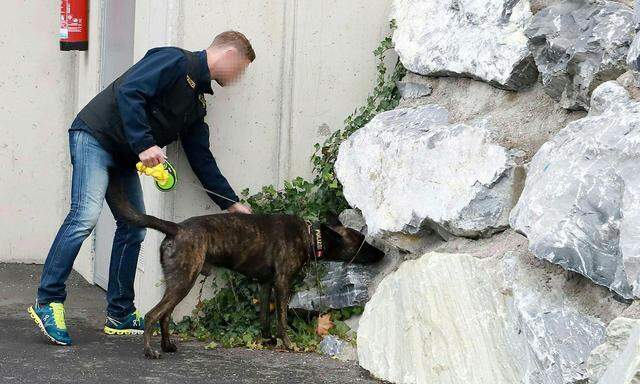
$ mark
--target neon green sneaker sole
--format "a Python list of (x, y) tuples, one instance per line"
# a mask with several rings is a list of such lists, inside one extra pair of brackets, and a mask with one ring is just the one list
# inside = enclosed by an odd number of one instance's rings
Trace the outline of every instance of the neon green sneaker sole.
[(104, 333), (105, 333), (109, 335), (137, 335), (144, 334), (144, 330), (134, 329), (119, 329), (111, 328), (105, 325), (104, 329)]

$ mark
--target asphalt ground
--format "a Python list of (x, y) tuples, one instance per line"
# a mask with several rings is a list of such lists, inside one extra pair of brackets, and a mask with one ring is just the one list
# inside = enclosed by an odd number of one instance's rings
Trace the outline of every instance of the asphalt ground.
[[(33, 265), (0, 263), (0, 383), (212, 383), (379, 383), (356, 364), (342, 362), (314, 353), (296, 353), (267, 350), (259, 351), (238, 348), (228, 349), (222, 348), (204, 349), (205, 343), (192, 341), (184, 342), (177, 341), (178, 353), (164, 353), (161, 360), (149, 360), (144, 357), (142, 346), (142, 336), (110, 336), (103, 333), (105, 301), (105, 293), (100, 288), (89, 284), (74, 271), (67, 284), (68, 294), (65, 310), (68, 330), (73, 340), (73, 346), (57, 346), (49, 343), (25, 310), (33, 302), (42, 265)], [(153, 337), (153, 342), (159, 349), (159, 337)]]

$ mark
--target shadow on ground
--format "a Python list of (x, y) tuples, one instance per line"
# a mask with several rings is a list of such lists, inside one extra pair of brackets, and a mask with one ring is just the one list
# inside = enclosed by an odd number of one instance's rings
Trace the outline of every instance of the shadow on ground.
[[(223, 349), (205, 350), (203, 342), (178, 342), (179, 351), (174, 354), (164, 354), (162, 360), (145, 360), (142, 350), (141, 336), (108, 336), (101, 332), (104, 319), (105, 297), (103, 290), (89, 284), (73, 271), (68, 283), (68, 299), (66, 305), (67, 326), (75, 345), (68, 347), (55, 346), (48, 343), (25, 310), (33, 301), (42, 265), (0, 264), (0, 383), (130, 383), (372, 383), (378, 383), (363, 370), (354, 364), (343, 363), (318, 354), (265, 351), (255, 351), (243, 349)], [(154, 337), (153, 342), (159, 344), (159, 337)]]

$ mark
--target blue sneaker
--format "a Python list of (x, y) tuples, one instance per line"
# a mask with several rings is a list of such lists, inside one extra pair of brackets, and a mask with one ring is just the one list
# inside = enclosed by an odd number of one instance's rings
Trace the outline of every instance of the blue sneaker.
[(52, 342), (59, 345), (71, 345), (71, 339), (67, 331), (65, 321), (63, 304), (54, 302), (42, 306), (37, 303), (28, 308), (28, 312), (32, 318), (44, 334)]
[(137, 310), (121, 320), (115, 319), (113, 317), (107, 316), (104, 329), (104, 333), (111, 335), (119, 335), (144, 334), (144, 319)]

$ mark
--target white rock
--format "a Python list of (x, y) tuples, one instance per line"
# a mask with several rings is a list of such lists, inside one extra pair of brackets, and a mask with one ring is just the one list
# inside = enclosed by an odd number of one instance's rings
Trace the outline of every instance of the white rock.
[(588, 361), (588, 369), (591, 383), (606, 384), (636, 384), (640, 383), (640, 320), (621, 317), (611, 322), (606, 331), (606, 338), (604, 343), (593, 350)]
[(379, 285), (373, 297), (366, 307), (359, 325), (357, 344), (359, 363), (376, 377), (396, 383), (422, 383), (511, 384), (519, 382), (520, 371), (508, 347), (508, 338), (500, 317), (505, 313), (505, 306), (502, 300), (495, 300), (497, 289), (488, 273), (471, 256), (450, 254), (428, 254), (417, 260), (404, 262), (396, 272), (386, 277)]
[(393, 36), (395, 48), (404, 66), (413, 72), (425, 75), (473, 77), (507, 89), (520, 89), (529, 86), (537, 81), (537, 71), (527, 46), (527, 40), (524, 30), (532, 16), (528, 0), (515, 1), (511, 0), (394, 0), (392, 16), (397, 22), (397, 28)]
[[(587, 378), (585, 363), (592, 349), (604, 340), (604, 326), (601, 320), (590, 313), (608, 301), (606, 289), (591, 284), (579, 290), (565, 278), (561, 268), (550, 264), (540, 265), (514, 251), (501, 257), (482, 260), (463, 254), (429, 253), (417, 260), (407, 261), (381, 282), (360, 319), (357, 339), (359, 363), (376, 377), (396, 383), (465, 384), (483, 383), (568, 384)], [(611, 312), (622, 311), (613, 304)]]
[(627, 298), (640, 296), (640, 104), (630, 98), (628, 92), (614, 80), (603, 84), (594, 91), (588, 116), (571, 123), (540, 149), (531, 162), (523, 192), (511, 215), (511, 226), (529, 238), (530, 248), (535, 255), (579, 273)]
[(344, 188), (345, 197), (352, 207), (361, 209), (370, 234), (377, 234), (381, 231), (415, 233), (424, 225), (430, 226), (444, 236), (452, 235), (474, 237), (490, 235), (507, 227), (509, 212), (516, 198), (514, 188), (514, 170), (517, 151), (510, 151), (492, 142), (489, 131), (483, 121), (468, 125), (462, 124), (448, 125), (447, 111), (436, 105), (427, 105), (412, 109), (400, 109), (381, 113), (341, 144), (335, 167), (336, 173)]

